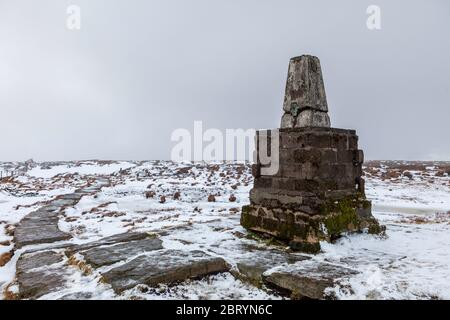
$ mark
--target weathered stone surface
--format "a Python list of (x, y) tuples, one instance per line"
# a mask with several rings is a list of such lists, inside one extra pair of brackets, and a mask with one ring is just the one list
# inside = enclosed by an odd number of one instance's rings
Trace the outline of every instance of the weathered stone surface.
[(103, 274), (105, 281), (111, 284), (113, 288), (117, 293), (132, 288), (138, 284), (145, 284), (151, 286), (156, 286), (159, 284), (174, 284), (188, 279), (201, 277), (212, 274), (229, 271), (229, 267), (222, 258), (213, 257), (201, 251), (193, 251), (187, 252), (176, 250), (157, 250), (140, 256), (121, 266), (114, 268)]
[(34, 244), (49, 243), (70, 239), (71, 235), (66, 233), (59, 230), (57, 224), (57, 219), (55, 224), (41, 224), (37, 223), (33, 226), (22, 227), (20, 224), (15, 230), (14, 237), (14, 241), (17, 248), (21, 248), (21, 247)]
[(95, 247), (85, 251), (80, 252), (84, 257), (87, 263), (96, 268), (103, 266), (108, 265), (131, 258), (139, 254), (145, 253), (149, 251), (162, 249), (162, 240), (155, 238), (149, 238), (127, 242), (106, 246)]
[(53, 200), (51, 203), (51, 205), (58, 208), (59, 209), (63, 209), (68, 206), (72, 206), (76, 204), (79, 200), (80, 199), (70, 199), (65, 197), (67, 196), (64, 196), (59, 199)]
[(329, 127), (331, 126), (330, 119), (327, 113), (325, 112), (318, 111), (309, 109), (303, 111), (297, 116), (296, 120), (295, 127)]
[(284, 113), (281, 120), (281, 128), (292, 128), (295, 126), (295, 122), (296, 120), (294, 116), (293, 116), (289, 113)]
[(59, 300), (70, 300), (68, 301), (75, 300), (89, 300), (93, 299), (93, 293), (91, 292), (75, 292), (77, 293), (72, 293), (65, 295), (58, 299)]
[(311, 194), (311, 190), (307, 191), (302, 191), (304, 190), (297, 191), (275, 188), (257, 188), (250, 190), (250, 201), (252, 205), (258, 205), (270, 208), (274, 208), (295, 210), (310, 214), (318, 214), (324, 201), (317, 197)]
[(17, 270), (16, 272), (17, 282), (19, 286), (19, 298), (24, 299), (36, 299), (44, 295), (52, 292), (65, 286), (65, 267), (60, 264), (63, 262), (63, 253), (52, 251), (41, 252), (21, 255), (17, 263)]
[(125, 233), (118, 234), (108, 237), (103, 238), (96, 241), (89, 242), (84, 244), (72, 246), (65, 251), (70, 255), (76, 252), (84, 250), (88, 250), (95, 247), (105, 246), (112, 245), (118, 243), (128, 242), (132, 241), (141, 240), (148, 238), (152, 238), (154, 236), (147, 233), (135, 232), (129, 232)]
[(74, 192), (76, 193), (68, 194), (64, 195), (64, 199), (71, 200), (73, 200), (77, 202), (83, 197), (84, 193), (80, 192)]
[(18, 273), (23, 272), (27, 272), (31, 270), (48, 266), (63, 261), (64, 256), (60, 253), (53, 251), (41, 251), (37, 253), (27, 254), (22, 254), (18, 261), (16, 266)]
[[(279, 170), (275, 175), (258, 174), (254, 180), (254, 187), (250, 192), (250, 205), (243, 208), (240, 223), (246, 228), (255, 232), (266, 234), (287, 242), (292, 249), (314, 253), (320, 251), (320, 241), (333, 241), (342, 233), (366, 230), (374, 232), (383, 230), (372, 216), (370, 202), (365, 199), (364, 184), (362, 173), (363, 152), (358, 149), (358, 139), (354, 130), (318, 127), (288, 128), (280, 129)], [(257, 147), (259, 144), (260, 135), (257, 135)], [(261, 165), (257, 162), (255, 166)]]
[[(76, 192), (71, 194), (67, 194), (59, 196), (47, 204), (36, 211), (29, 214), (22, 219), (17, 226), (14, 233), (14, 241), (16, 248), (21, 248), (28, 245), (47, 243), (51, 243), (70, 239), (71, 235), (60, 230), (58, 226), (58, 213), (67, 207), (75, 205), (85, 193), (81, 191)], [(99, 190), (106, 182), (102, 180), (99, 184), (89, 187), (93, 190)]]
[(373, 217), (370, 211), (370, 202), (361, 197), (355, 195), (335, 200), (332, 196), (328, 199), (317, 199), (315, 205), (313, 200), (301, 201), (297, 204), (292, 201), (292, 209), (285, 203), (277, 202), (273, 200), (264, 204), (251, 204), (242, 208), (241, 225), (250, 230), (266, 234), (287, 242), (292, 249), (302, 251), (314, 253), (320, 251), (319, 241), (333, 241), (345, 232), (355, 232), (367, 229), (370, 232), (378, 230), (382, 231), (378, 223)]
[(294, 116), (304, 109), (311, 109), (324, 112), (328, 112), (328, 108), (325, 91), (321, 68), (319, 59), (317, 57), (308, 55), (303, 55), (298, 57), (295, 57), (290, 60), (283, 109), (286, 112), (293, 114)]
[(290, 294), (292, 298), (300, 299), (304, 298), (313, 299), (333, 298), (327, 294), (325, 289), (331, 288), (346, 278), (356, 274), (354, 270), (339, 266), (327, 263), (322, 263), (312, 260), (308, 260), (289, 266), (277, 268), (269, 271), (263, 275), (263, 280), (265, 284), (281, 292)]
[(276, 266), (279, 266), (285, 264), (291, 264), (300, 261), (310, 259), (307, 255), (291, 254), (287, 253), (276, 250), (258, 250), (257, 255), (253, 255), (248, 257), (243, 256), (243, 257), (239, 259), (236, 265), (239, 273), (240, 278), (249, 282), (256, 285), (261, 285), (263, 280), (262, 276), (264, 272)]

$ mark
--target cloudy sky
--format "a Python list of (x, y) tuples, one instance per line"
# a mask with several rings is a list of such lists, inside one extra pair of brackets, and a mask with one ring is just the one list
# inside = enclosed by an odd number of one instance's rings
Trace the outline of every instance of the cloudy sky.
[[(126, 159), (167, 159), (174, 144), (169, 137), (176, 128), (192, 129), (194, 120), (202, 120), (205, 128), (274, 128), (279, 126), (289, 57), (308, 53), (321, 58), (332, 126), (357, 129), (361, 146), (369, 159), (450, 159), (450, 2), (445, 0), (419, 1), (380, 1), (220, 0), (27, 0), (0, 0), (0, 161), (20, 160)], [(81, 30), (70, 30), (66, 28), (67, 7), (72, 4), (81, 8)], [(381, 7), (381, 30), (368, 30), (366, 8), (372, 4)]]

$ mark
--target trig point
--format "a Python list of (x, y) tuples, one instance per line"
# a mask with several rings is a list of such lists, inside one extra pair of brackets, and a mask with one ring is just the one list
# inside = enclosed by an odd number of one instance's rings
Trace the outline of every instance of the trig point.
[[(270, 150), (272, 157), (278, 151), (279, 168), (277, 173), (265, 176), (260, 169), (265, 167), (258, 156), (253, 166), (254, 186), (250, 193), (251, 204), (242, 208), (241, 224), (247, 229), (285, 241), (295, 250), (310, 252), (320, 252), (320, 241), (332, 241), (345, 232), (357, 232), (366, 229), (371, 233), (381, 233), (383, 229), (371, 214), (371, 202), (366, 199), (364, 191), (364, 181), (362, 175), (363, 151), (358, 149), (358, 138), (354, 130), (331, 128), (325, 91), (319, 58), (308, 55), (304, 55), (290, 59), (281, 124), (278, 137), (271, 132), (267, 135), (280, 140), (278, 150)], [(263, 144), (271, 143), (259, 130), (256, 137), (256, 151), (259, 156)]]

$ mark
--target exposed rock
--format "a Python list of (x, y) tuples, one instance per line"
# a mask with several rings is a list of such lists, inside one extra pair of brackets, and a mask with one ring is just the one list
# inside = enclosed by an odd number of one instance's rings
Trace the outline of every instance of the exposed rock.
[(413, 174), (412, 176), (411, 172), (408, 171), (404, 171), (403, 173), (403, 177), (404, 176), (410, 179), (411, 181), (413, 178)]
[(155, 238), (149, 238), (145, 239), (121, 243), (113, 245), (97, 247), (84, 251), (79, 252), (84, 256), (87, 263), (96, 268), (103, 266), (108, 265), (131, 258), (136, 255), (145, 253), (149, 251), (162, 249), (162, 240)]
[(275, 250), (258, 250), (256, 256), (253, 249), (253, 254), (238, 260), (236, 265), (240, 274), (240, 278), (258, 286), (262, 284), (263, 280), (262, 276), (264, 272), (277, 266), (280, 266), (284, 264), (291, 264), (300, 261), (310, 259), (307, 255), (291, 254)]
[(66, 194), (62, 197), (64, 197), (64, 199), (73, 200), (76, 202), (77, 202), (83, 197), (84, 193), (80, 192), (76, 192), (71, 194)]
[(64, 197), (52, 201), (51, 204), (53, 206), (59, 208), (57, 209), (62, 209), (68, 206), (72, 206), (76, 204), (80, 199), (82, 197), (78, 197), (77, 195), (76, 199), (71, 198), (73, 197), (67, 198), (65, 195)]
[(118, 243), (133, 241), (145, 239), (153, 236), (146, 233), (132, 232), (126, 233), (118, 234), (108, 237), (103, 238), (99, 240), (79, 245), (73, 246), (67, 249), (67, 253), (70, 255), (76, 252), (84, 250), (88, 250), (95, 247), (112, 245)]
[(174, 284), (189, 279), (202, 277), (211, 274), (228, 271), (230, 269), (222, 258), (213, 257), (201, 251), (193, 251), (187, 252), (176, 250), (160, 250), (151, 252), (140, 256), (121, 266), (114, 268), (103, 274), (105, 281), (111, 284), (114, 290), (119, 293), (140, 284), (145, 284), (151, 286), (156, 286), (159, 284)]
[(145, 196), (147, 199), (152, 198), (157, 194), (153, 191), (147, 191), (146, 193), (145, 191)]
[(356, 274), (354, 270), (332, 264), (308, 260), (289, 266), (276, 268), (263, 274), (263, 281), (269, 286), (277, 290), (281, 293), (289, 293), (292, 298), (300, 299), (304, 298), (313, 299), (319, 299), (334, 298), (326, 293), (326, 289), (334, 286), (344, 279)]
[(103, 186), (108, 184), (108, 181), (100, 178), (96, 184), (85, 189), (71, 194), (66, 194), (58, 197), (36, 211), (29, 214), (21, 220), (15, 229), (14, 234), (14, 242), (17, 248), (21, 248), (28, 245), (47, 243), (51, 243), (70, 239), (71, 235), (60, 230), (58, 226), (59, 217), (58, 216), (58, 212), (69, 206), (72, 206), (79, 202), (82, 196), (88, 192), (97, 191)]
[(27, 245), (46, 243), (50, 243), (70, 239), (71, 235), (62, 231), (58, 229), (57, 220), (55, 224), (47, 224), (43, 225), (37, 222), (35, 226), (23, 227), (19, 224), (14, 233), (14, 241), (17, 248), (20, 248)]
[(58, 299), (59, 300), (90, 300), (93, 298), (93, 294), (90, 292), (75, 292), (77, 293), (72, 293), (65, 295)]
[(17, 263), (17, 270), (16, 272), (17, 282), (19, 286), (19, 299), (36, 299), (46, 294), (53, 292), (58, 289), (64, 287), (65, 281), (65, 277), (64, 277), (66, 266), (61, 265), (63, 258), (63, 254), (55, 251), (46, 251), (42, 252), (29, 254), (23, 254), (19, 259)]

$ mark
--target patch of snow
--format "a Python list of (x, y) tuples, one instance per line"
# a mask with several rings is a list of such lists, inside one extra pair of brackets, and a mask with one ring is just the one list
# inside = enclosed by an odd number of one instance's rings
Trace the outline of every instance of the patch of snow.
[(77, 166), (60, 165), (54, 166), (48, 169), (44, 169), (40, 166), (32, 169), (28, 171), (28, 175), (35, 178), (41, 178), (48, 179), (60, 174), (74, 174), (76, 173), (82, 175), (109, 175), (119, 171), (120, 169), (125, 170), (131, 168), (135, 166), (135, 164), (128, 162), (122, 162), (100, 165), (95, 162), (91, 163), (82, 163), (81, 165)]

